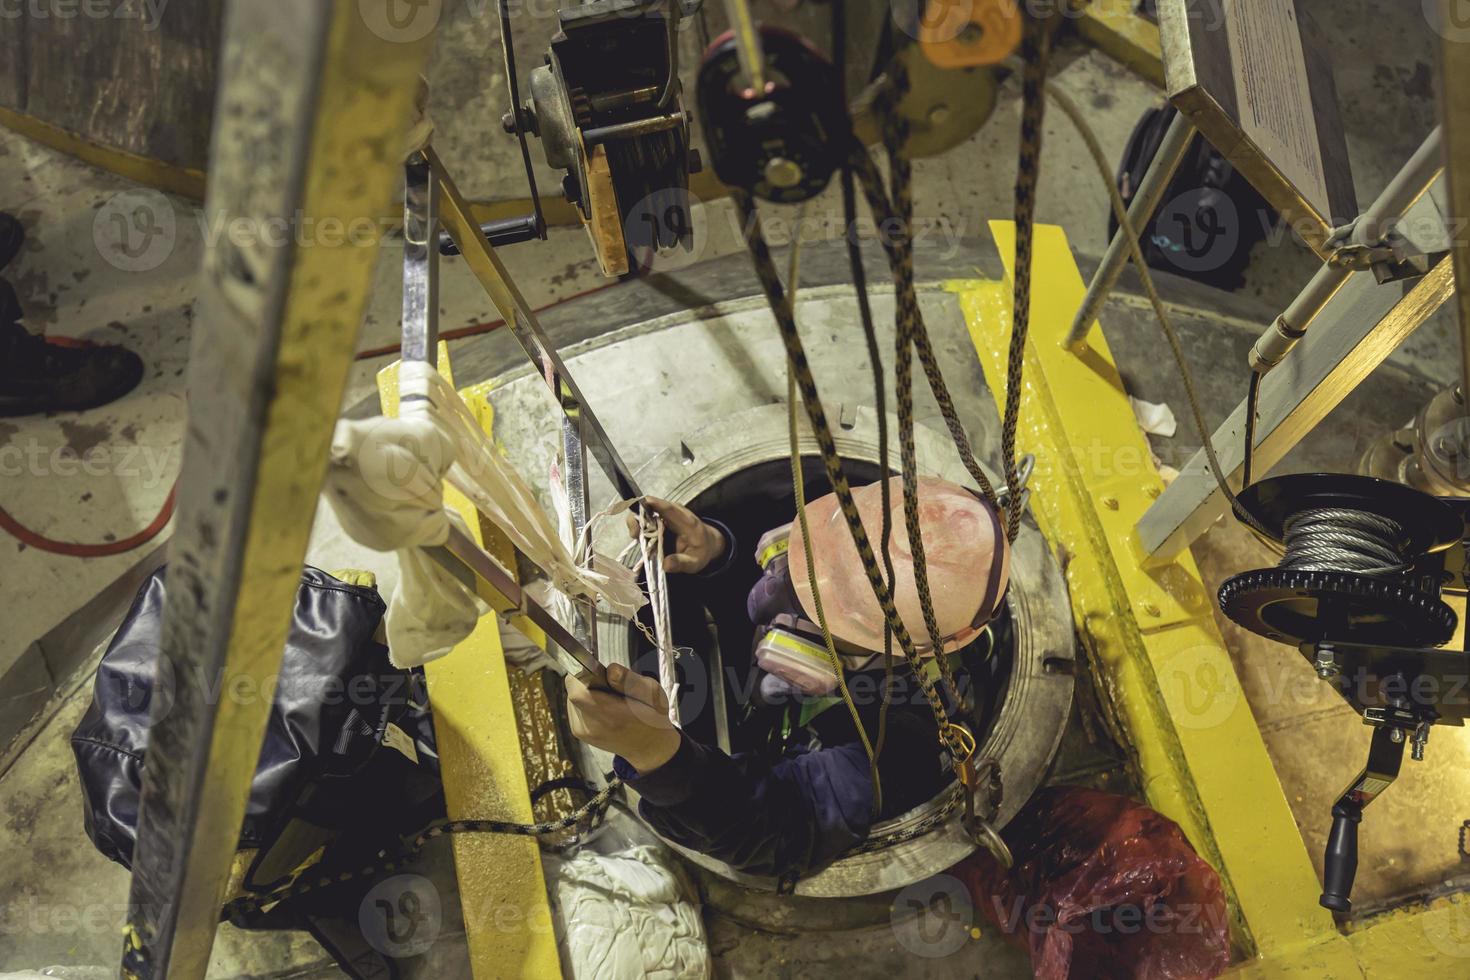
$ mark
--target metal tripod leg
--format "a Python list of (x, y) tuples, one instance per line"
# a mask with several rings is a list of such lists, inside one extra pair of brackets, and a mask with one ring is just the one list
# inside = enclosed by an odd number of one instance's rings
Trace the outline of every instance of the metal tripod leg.
[[(147, 978), (203, 978), (272, 700), (259, 695), (279, 666), (330, 442), (373, 275), (377, 248), (321, 234), (327, 221), (376, 227), (392, 196), (416, 83), (433, 35), (412, 41), (386, 38), (370, 29), (356, 0), (310, 3), (293, 0), (236, 0), (227, 10), (206, 208), (237, 227), (256, 229), (252, 242), (228, 235), (206, 253), (189, 367), (190, 400), (152, 721), (130, 895), (124, 976)], [(308, 227), (318, 230), (319, 241), (295, 241)]]
[[(1195, 127), (1182, 112), (1176, 112), (1152, 161), (1147, 168), (1127, 212), (1132, 224), (1142, 232), (1161, 201), (1163, 195), (1181, 164), (1196, 134)], [(1087, 293), (1063, 345), (1073, 349), (1083, 344), (1108, 296), (1128, 263), (1130, 252), (1125, 231), (1120, 227), (1111, 240), (1100, 265), (1088, 287)]]

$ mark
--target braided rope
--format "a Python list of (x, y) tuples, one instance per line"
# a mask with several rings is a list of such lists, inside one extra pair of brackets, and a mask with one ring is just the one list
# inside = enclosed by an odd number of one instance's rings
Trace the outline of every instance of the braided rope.
[(1031, 282), (1036, 192), (1040, 169), (1045, 105), (1044, 88), (1050, 54), (1050, 19), (1027, 18), (1024, 25), (1022, 44), (1022, 81), (1023, 101), (1014, 211), (1016, 243), (1012, 328), (1008, 353), (1005, 407), (1002, 424), (1002, 453), (1006, 479), (1014, 505), (1007, 514), (1007, 537), (1013, 541), (1019, 529), (1020, 515), (1020, 493), (1015, 446), (1022, 390), (1022, 372), (1025, 348), (1030, 322)]
[[(976, 459), (935, 355), (914, 287), (912, 258), (903, 256), (895, 247), (895, 236), (881, 235), (880, 239), (887, 255), (896, 293), (896, 323), (910, 334), (928, 383), (963, 464), (979, 488), (984, 499), (999, 510), (999, 499), (987, 475)], [(854, 142), (847, 165), (858, 178), (875, 221), (880, 228), (907, 228), (908, 224), (896, 214), (883, 187), (876, 164), (861, 145)]]
[[(877, 419), (878, 454), (882, 481), (880, 488), (881, 508), (879, 553), (883, 564), (885, 580), (890, 590), (894, 587), (895, 571), (890, 550), (892, 526), (891, 509), (891, 490), (888, 479), (891, 470), (884, 368), (869, 296), (861, 242), (856, 232), (856, 190), (852, 167), (844, 165), (840, 172), (840, 185), (849, 268), (864, 336), (873, 389), (873, 401)], [(883, 679), (874, 752), (881, 757), (886, 738), (888, 713), (890, 708), (894, 665), (892, 633), (885, 622), (883, 634)], [(842, 80), (845, 97), (847, 33), (845, 3), (831, 3), (831, 29), (833, 61), (837, 77)]]
[[(915, 585), (930, 646), (946, 687), (963, 708), (964, 699), (946, 659), (942, 656), (942, 636), (935, 615), (919, 512), (917, 461), (914, 431), (912, 352), (922, 319), (915, 290), (911, 233), (913, 214), (911, 187), (912, 168), (905, 149), (909, 136), (908, 122), (898, 109), (910, 83), (902, 60), (896, 52), (889, 69), (893, 87), (881, 103), (884, 136), (890, 167), (890, 191), (897, 220), (885, 226), (893, 228), (892, 248), (896, 303), (896, 392), (899, 405), (900, 448), (905, 527), (913, 559)], [(960, 427), (956, 443), (969, 449)], [(941, 377), (937, 390), (948, 391)], [(995, 496), (987, 481), (983, 485)]]
[(933, 713), (943, 742), (961, 765), (966, 757), (960, 735), (951, 725), (941, 697), (934, 684), (920, 668), (919, 656), (913, 641), (894, 604), (892, 591), (884, 580), (868, 535), (862, 523), (812, 371), (792, 314), (791, 305), (776, 271), (753, 197), (739, 187), (731, 190), (742, 215), (742, 229), (760, 282), (777, 324), (822, 458), (823, 464), (867, 577), (886, 620)]
[[(874, 790), (872, 811), (875, 816), (882, 810), (881, 780), (876, 753), (848, 687), (844, 669), (828, 625), (816, 571), (816, 556), (812, 546), (806, 507), (805, 484), (799, 442), (796, 376), (787, 364), (787, 407), (789, 452), (795, 508), (802, 541), (807, 558), (807, 581), (812, 594), (813, 608), (824, 642), (829, 663), (833, 670), (840, 696), (847, 709), (867, 758)], [(791, 243), (786, 284), (794, 318), (795, 301), (800, 281), (801, 239), (795, 236)], [(800, 228), (808, 206), (803, 202), (798, 212), (796, 226)]]

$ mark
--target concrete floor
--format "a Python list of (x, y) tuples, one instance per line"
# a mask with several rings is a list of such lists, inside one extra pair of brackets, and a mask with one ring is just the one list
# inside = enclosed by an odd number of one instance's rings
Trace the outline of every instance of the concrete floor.
[[(0, 130), (0, 209), (20, 215), (31, 237), (7, 275), (15, 283), (30, 324), (51, 334), (124, 342), (142, 354), (150, 368), (140, 389), (114, 405), (88, 413), (0, 421), (0, 505), (37, 531), (73, 541), (103, 541), (129, 535), (157, 513), (177, 471), (193, 284), (199, 249), (211, 233), (192, 202), (149, 196), (167, 231), (138, 267), (111, 250), (106, 217), (136, 191), (125, 182)], [(0, 970), (64, 963), (106, 963), (114, 956), (127, 875), (98, 856), (81, 833), (79, 796), (66, 739), (88, 697), (86, 667), (73, 676), (51, 678), (59, 691), (49, 720), (6, 754), (0, 781), (7, 830), (0, 838), (0, 893), (33, 924), (24, 930), (0, 929)], [(1360, 201), (1370, 200), (1433, 124), (1433, 37), (1414, 3), (1386, 5), (1370, 0), (1313, 0), (1308, 5), (1329, 34)], [(1344, 708), (1320, 697), (1296, 656), (1227, 628), (1227, 637), (1311, 852), (1319, 855), (1327, 824), (1323, 805), (1358, 764), (1367, 739)], [(491, 6), (472, 3), (447, 23), (431, 75), (441, 150), (467, 194), (487, 198), (525, 195), (515, 147), (495, 123), (505, 107)], [(1453, 831), (1465, 815), (1452, 812), (1470, 742), (1436, 732), (1428, 764), (1410, 767), (1363, 824), (1362, 898), (1385, 899), (1456, 873)], [(1458, 351), (1451, 320), (1444, 311), (1427, 324), (1281, 468), (1349, 468), (1374, 435), (1401, 422), (1455, 373)], [(989, 124), (957, 151), (915, 166), (918, 219), (944, 240), (983, 238), (987, 218), (1009, 216), (1019, 110), (1013, 82)], [(137, 553), (97, 561), (62, 558), (0, 538), (0, 591), (7, 609), (0, 641), (0, 671), (132, 564)], [(1183, 324), (1197, 369), (1243, 364), (1251, 330), (1289, 301), (1315, 267), (1310, 253), (1291, 240), (1259, 246), (1244, 290), (1223, 301), (1238, 317), (1194, 317)], [(1084, 268), (1103, 250), (1107, 207), (1083, 149), (1064, 116), (1049, 113), (1038, 219), (1065, 226)], [(1160, 460), (1177, 466), (1197, 448), (1173, 369), (1159, 362), (1154, 328), (1126, 294), (1111, 306), (1104, 324), (1134, 395), (1173, 404), (1182, 421), (1177, 437), (1153, 440)], [(1101, 56), (1068, 44), (1058, 78), (1088, 109), (1108, 154), (1116, 160), (1140, 112), (1160, 99), (1150, 87)], [(557, 229), (547, 242), (515, 246), (502, 254), (533, 306), (553, 304), (602, 285), (582, 231)], [(746, 948), (711, 925), (726, 970), (739, 975), (784, 975), (800, 967), (874, 976), (891, 968), (868, 951), (893, 945), (891, 936), (855, 945), (837, 961), (805, 959), (800, 941), (766, 938)], [(309, 939), (245, 937), (225, 926), (215, 949), (214, 975), (266, 974), (320, 958)], [(398, 253), (385, 247), (360, 349), (370, 350), (396, 341)], [(440, 291), (445, 330), (496, 320), (489, 302), (458, 264), (448, 262)], [(327, 567), (370, 566), (391, 582), (392, 563), (350, 546), (327, 518), (319, 518), (309, 559)], [(1197, 549), (1210, 584), (1261, 559), (1235, 529), (1218, 529)], [(694, 259), (705, 261), (742, 251), (729, 201), (713, 201), (695, 212), (706, 234)], [(1244, 372), (1226, 368), (1201, 374), (1207, 414), (1217, 420), (1242, 396)], [(373, 394), (373, 375), (391, 355), (358, 362), (343, 407), (358, 406)], [(839, 206), (831, 191), (810, 206), (805, 230), (832, 238)], [(462, 364), (504, 339), (484, 337), (455, 345)], [(1400, 839), (1405, 825), (1423, 829), (1409, 845)], [(528, 32), (523, 65), (541, 41)], [(792, 210), (770, 208), (770, 218), (792, 220)], [(1418, 808), (1432, 798), (1443, 806), (1430, 815)], [(93, 461), (90, 474), (71, 462), (74, 456)], [(541, 172), (541, 187), (555, 187), (551, 173)], [(787, 238), (771, 220), (774, 245)]]

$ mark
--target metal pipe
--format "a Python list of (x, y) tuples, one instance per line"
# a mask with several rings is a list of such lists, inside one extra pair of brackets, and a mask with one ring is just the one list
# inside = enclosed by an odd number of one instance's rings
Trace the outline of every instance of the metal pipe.
[[(199, 289), (200, 315), (188, 364), (189, 402), (156, 674), (177, 679), (170, 698), (155, 696), (138, 814), (122, 973), (147, 980), (204, 978), (271, 706), (271, 697), (228, 697), (239, 681), (267, 693), (281, 663), (333, 431), (371, 286), (379, 248), (345, 243), (263, 249), (243, 266), (229, 244), (206, 249)], [(389, 38), (370, 30), (352, 0), (305, 4), (292, 0), (254, 0), (224, 4), (224, 50), (217, 93), (218, 113), (209, 156), (208, 212), (262, 227), (304, 215), (374, 221), (393, 199), (413, 93), (435, 37)], [(255, 141), (269, 131), (270, 152), (256, 152)], [(274, 64), (269, 85), (261, 85), (261, 64)], [(342, 161), (351, 161), (351, 179), (341, 179)]]
[(1425, 193), (1444, 169), (1444, 131), (1442, 126), (1436, 126), (1427, 136), (1408, 161), (1391, 179), (1386, 187), (1355, 223), (1354, 238), (1362, 244), (1375, 244), (1383, 239), (1389, 230), (1388, 224), (1401, 218)]
[[(1450, 31), (1442, 31), (1440, 99), (1448, 161), (1449, 213), (1457, 223), (1470, 219), (1470, 45)], [(1458, 285), (1456, 300), (1461, 334), (1461, 404), (1470, 405), (1470, 242), (1462, 230), (1453, 235), (1452, 254)], [(1443, 0), (1445, 23), (1455, 23), (1451, 18), (1455, 0)]]
[(1251, 349), (1248, 359), (1251, 369), (1259, 373), (1265, 373), (1281, 361), (1305, 334), (1307, 327), (1345, 284), (1352, 273), (1351, 269), (1324, 263), (1302, 291), (1262, 335)]
[(403, 213), (403, 285), (401, 311), (402, 325), (402, 359), (433, 364), (437, 361), (438, 326), (438, 259), (440, 255), (437, 200), (438, 192), (430, 164), (421, 154), (417, 154), (404, 166), (405, 186)]
[[(1443, 171), (1442, 130), (1437, 126), (1353, 225), (1353, 244), (1375, 246), (1386, 237), (1389, 223), (1399, 220), (1422, 196)], [(1250, 352), (1249, 363), (1252, 370), (1263, 374), (1281, 362), (1305, 334), (1308, 327), (1354, 273), (1353, 268), (1327, 261), (1289, 306), (1260, 337)]]
[(764, 55), (756, 22), (751, 13), (747, 0), (725, 0), (725, 8), (737, 47), (737, 53), (742, 72), (751, 89), (758, 94), (765, 92), (767, 84)]
[(673, 112), (630, 121), (590, 128), (583, 131), (583, 140), (585, 145), (590, 146), (611, 140), (638, 137), (677, 128), (684, 123), (685, 116), (684, 112)]
[[(480, 231), (492, 247), (499, 248), (540, 238), (541, 231), (535, 213), (515, 218), (498, 219), (480, 224)], [(439, 234), (439, 249), (441, 255), (456, 256), (460, 254), (458, 246), (447, 231), (441, 230)]]
[[(1158, 207), (1165, 191), (1180, 166), (1196, 132), (1194, 125), (1183, 113), (1176, 113), (1167, 130), (1157, 153), (1145, 172), (1127, 214), (1135, 228), (1142, 229)], [(1099, 312), (1128, 262), (1130, 250), (1124, 229), (1120, 227), (1111, 240), (1063, 345), (1073, 349), (1083, 346)]]

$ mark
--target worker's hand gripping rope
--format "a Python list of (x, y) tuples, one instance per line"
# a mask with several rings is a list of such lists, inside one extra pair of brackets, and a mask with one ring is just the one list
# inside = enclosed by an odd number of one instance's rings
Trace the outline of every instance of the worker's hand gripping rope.
[[(679, 689), (675, 664), (677, 652), (672, 643), (664, 548), (664, 520), (658, 513), (641, 501), (637, 505), (637, 538), (653, 622), (652, 641), (657, 651), (659, 663), (659, 681), (668, 703), (669, 721), (677, 726), (680, 722), (678, 711)], [(647, 629), (639, 622), (640, 629)]]

